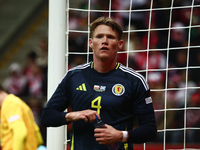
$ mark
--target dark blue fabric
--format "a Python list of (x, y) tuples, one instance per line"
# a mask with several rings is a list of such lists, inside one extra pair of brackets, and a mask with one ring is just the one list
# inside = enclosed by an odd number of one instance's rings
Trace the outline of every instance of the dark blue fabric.
[[(91, 66), (92, 63), (88, 63), (77, 67), (71, 70), (69, 70), (48, 102), (42, 113), (41, 121), (43, 125), (48, 127), (51, 126), (55, 127), (67, 124), (65, 117), (67, 112), (63, 112), (70, 104), (73, 112), (87, 109), (98, 110), (102, 119), (105, 124), (108, 124), (121, 131), (128, 130), (129, 134), (129, 148), (132, 149), (132, 143), (141, 143), (146, 142), (154, 138), (157, 132), (154, 111), (152, 103), (147, 103), (146, 101), (150, 96), (150, 91), (148, 85), (142, 76), (137, 73), (133, 70), (126, 67), (120, 64), (113, 70), (107, 73), (97, 73)], [(100, 145), (95, 141), (94, 132), (94, 123), (86, 123), (82, 120), (74, 122), (72, 126), (74, 138), (74, 150), (95, 150), (106, 149), (108, 147)], [(139, 128), (132, 130), (134, 121), (137, 115), (140, 124)], [(124, 143), (118, 143), (120, 147), (119, 150), (124, 150)], [(93, 106), (97, 106), (99, 101), (101, 108), (98, 109)]]

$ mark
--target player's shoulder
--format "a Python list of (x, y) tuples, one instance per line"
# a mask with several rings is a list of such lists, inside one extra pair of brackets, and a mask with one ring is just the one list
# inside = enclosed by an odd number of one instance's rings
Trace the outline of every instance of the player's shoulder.
[(140, 79), (140, 78), (144, 78), (143, 75), (142, 75), (133, 69), (125, 66), (121, 64), (120, 63), (119, 68), (121, 71), (129, 76)]
[(12, 94), (9, 94), (6, 98), (3, 104), (4, 104), (4, 106), (12, 108), (10, 107), (16, 107), (20, 105), (22, 105), (22, 100), (18, 97)]
[(88, 68), (90, 68), (91, 62), (83, 64), (82, 64), (72, 68), (68, 70), (64, 76), (61, 80), (61, 82), (65, 82), (71, 79), (75, 74), (82, 73), (82, 71)]
[(68, 72), (73, 73), (78, 72), (87, 68), (90, 67), (91, 63), (91, 62), (83, 64), (82, 64), (72, 68), (68, 70)]
[(122, 72), (125, 74), (126, 78), (134, 82), (139, 82), (143, 84), (146, 90), (150, 89), (149, 88), (149, 87), (146, 80), (143, 75), (139, 73), (133, 69), (125, 66), (121, 64), (120, 63), (119, 68), (121, 71)]
[(77, 66), (70, 69), (69, 69), (65, 75), (66, 76), (64, 77), (69, 76), (67, 77), (72, 76), (75, 74), (80, 73), (84, 70), (88, 68), (90, 68), (91, 62), (83, 64)]

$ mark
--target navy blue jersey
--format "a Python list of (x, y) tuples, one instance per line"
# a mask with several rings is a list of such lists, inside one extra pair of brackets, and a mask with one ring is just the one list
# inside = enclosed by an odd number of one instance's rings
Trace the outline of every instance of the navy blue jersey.
[[(65, 116), (67, 112), (63, 112), (70, 104), (73, 111), (79, 111), (89, 109), (96, 110), (100, 115), (103, 122), (112, 126), (118, 130), (125, 131), (126, 129), (129, 133), (129, 137), (128, 144), (118, 143), (120, 150), (124, 150), (129, 145), (128, 149), (132, 149), (132, 143), (138, 143), (145, 142), (152, 138), (156, 133), (156, 126), (151, 96), (149, 87), (143, 76), (131, 69), (126, 67), (119, 63), (117, 63), (116, 68), (107, 73), (98, 73), (93, 67), (93, 62), (92, 62), (78, 66), (68, 71), (47, 104), (43, 111), (42, 118), (42, 123), (46, 126), (60, 126), (66, 124)], [(106, 145), (99, 145), (94, 136), (94, 123), (88, 122), (86, 123), (83, 119), (78, 121), (74, 121), (72, 125), (71, 138), (71, 147), (75, 150), (98, 150), (107, 149)], [(141, 127), (137, 129), (133, 130), (133, 123), (137, 115)]]

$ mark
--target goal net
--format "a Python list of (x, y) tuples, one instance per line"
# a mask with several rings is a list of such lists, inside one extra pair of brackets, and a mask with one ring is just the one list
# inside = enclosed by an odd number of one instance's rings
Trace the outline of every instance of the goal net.
[[(200, 0), (66, 0), (65, 5), (65, 22), (66, 26), (65, 35), (65, 48), (66, 70), (81, 64), (92, 61), (92, 52), (88, 45), (89, 35), (89, 24), (98, 17), (102, 16), (114, 18), (123, 28), (123, 34), (124, 46), (122, 50), (118, 52), (118, 61), (128, 67), (130, 67), (142, 74), (146, 79), (150, 87), (154, 106), (158, 132), (157, 138), (150, 142), (143, 144), (135, 145), (134, 149), (148, 150), (153, 149), (165, 150), (166, 149), (193, 149), (195, 150), (200, 149)], [(49, 9), (51, 19), (51, 11), (56, 11), (56, 9)], [(51, 30), (48, 35), (51, 36)], [(58, 54), (60, 52), (55, 49)], [(48, 61), (55, 61), (50, 59)], [(69, 131), (70, 125), (67, 130)]]

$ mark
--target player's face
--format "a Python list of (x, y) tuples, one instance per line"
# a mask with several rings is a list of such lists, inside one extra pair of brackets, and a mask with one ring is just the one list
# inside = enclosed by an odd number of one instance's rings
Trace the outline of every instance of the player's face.
[(118, 40), (118, 36), (117, 32), (113, 31), (111, 27), (104, 25), (100, 25), (98, 26), (97, 26), (93, 34), (93, 38), (89, 40), (89, 44), (92, 49), (93, 49), (93, 55), (94, 59), (100, 60), (111, 59), (115, 59), (116, 61), (117, 56), (117, 52), (122, 48), (123, 44), (123, 40)]

